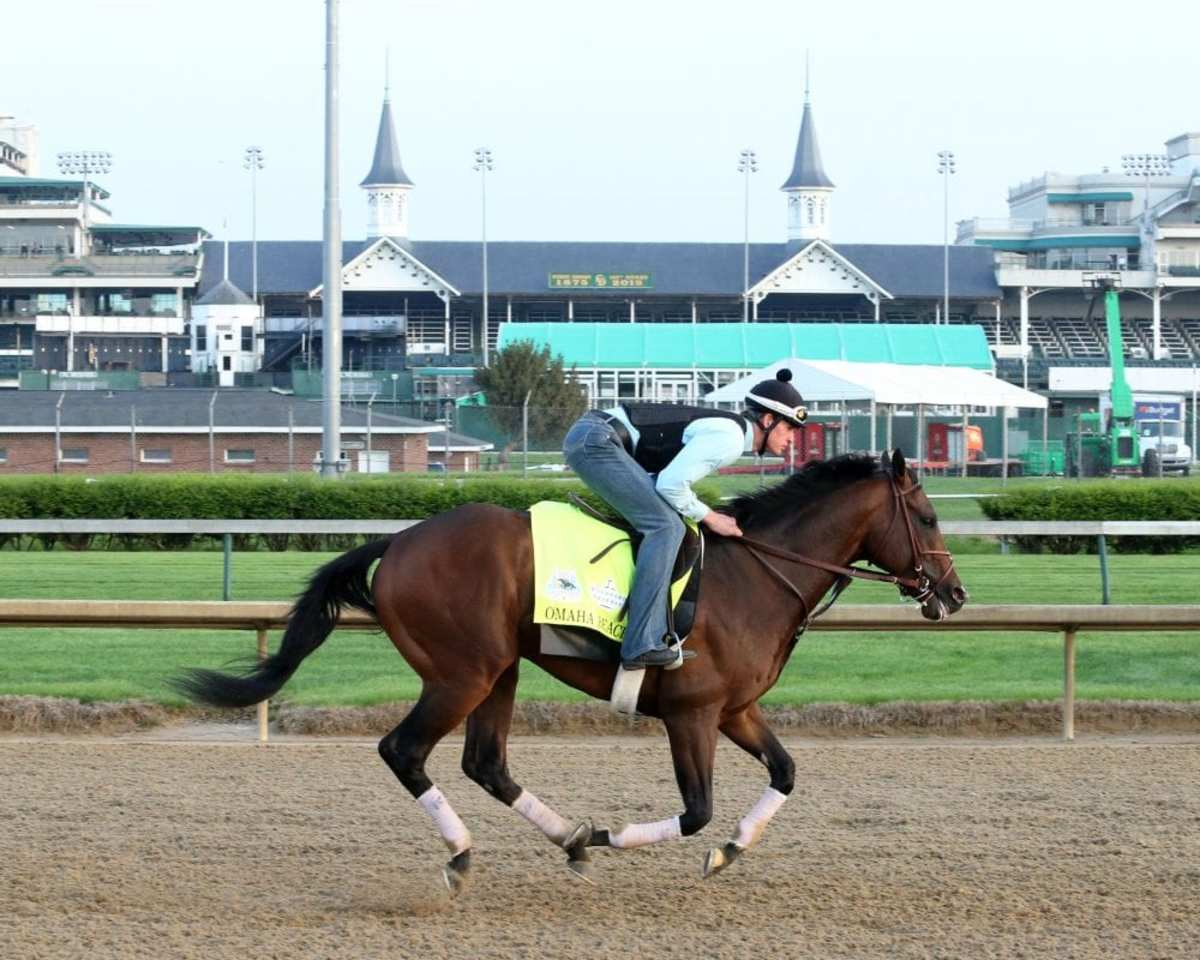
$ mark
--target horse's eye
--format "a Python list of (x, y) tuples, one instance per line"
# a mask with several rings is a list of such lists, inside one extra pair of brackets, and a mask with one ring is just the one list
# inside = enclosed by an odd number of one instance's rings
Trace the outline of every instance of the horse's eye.
[(925, 526), (931, 528), (936, 526), (937, 522), (935, 517), (921, 517), (921, 523)]

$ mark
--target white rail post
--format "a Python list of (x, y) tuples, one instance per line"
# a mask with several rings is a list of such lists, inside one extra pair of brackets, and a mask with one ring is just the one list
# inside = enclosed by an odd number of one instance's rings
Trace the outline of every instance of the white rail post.
[[(257, 706), (258, 740), (263, 743), (268, 742), (269, 700), (263, 700)], [(257, 651), (259, 662), (265, 660), (268, 654), (268, 630), (260, 625), (257, 629)]]
[(1075, 673), (1075, 640), (1076, 632), (1074, 627), (1069, 627), (1064, 634), (1064, 681), (1062, 715), (1062, 740), (1069, 742), (1074, 740)]

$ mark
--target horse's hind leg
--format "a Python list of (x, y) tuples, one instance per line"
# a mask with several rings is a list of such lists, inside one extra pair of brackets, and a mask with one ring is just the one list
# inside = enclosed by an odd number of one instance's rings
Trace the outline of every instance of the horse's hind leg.
[(792, 791), (794, 784), (794, 762), (767, 725), (759, 706), (755, 704), (726, 721), (719, 729), (732, 741), (768, 768), (770, 784), (754, 807), (738, 824), (733, 838), (722, 847), (710, 850), (704, 862), (703, 877), (709, 877), (722, 869), (757, 842), (766, 826)]
[(442, 874), (452, 895), (463, 887), (469, 869), (471, 840), (470, 833), (442, 793), (425, 774), (425, 763), (434, 746), (466, 717), (487, 694), (489, 688), (485, 684), (451, 687), (426, 683), (419, 700), (402, 722), (378, 743), (380, 755), (404, 786), (433, 819), (452, 856)]
[(518, 663), (514, 662), (497, 681), (492, 690), (468, 718), (462, 765), (464, 773), (491, 795), (515, 810), (556, 844), (568, 852), (569, 864), (576, 873), (582, 876), (587, 859), (586, 842), (591, 833), (591, 825), (585, 822), (572, 824), (513, 780), (507, 768), (507, 739), (510, 731), (518, 672)]

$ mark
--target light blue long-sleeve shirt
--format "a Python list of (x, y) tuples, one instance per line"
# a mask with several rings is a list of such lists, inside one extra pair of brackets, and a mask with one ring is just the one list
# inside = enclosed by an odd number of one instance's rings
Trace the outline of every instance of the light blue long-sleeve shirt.
[[(748, 423), (744, 429), (736, 422), (726, 417), (705, 417), (694, 421), (687, 426), (682, 435), (683, 448), (657, 476), (656, 489), (660, 496), (682, 515), (699, 522), (710, 510), (694, 493), (692, 485), (723, 466), (728, 466), (753, 447), (753, 429)], [(628, 430), (635, 448), (639, 440), (639, 433), (629, 422), (624, 410), (619, 407), (606, 412), (621, 420)]]

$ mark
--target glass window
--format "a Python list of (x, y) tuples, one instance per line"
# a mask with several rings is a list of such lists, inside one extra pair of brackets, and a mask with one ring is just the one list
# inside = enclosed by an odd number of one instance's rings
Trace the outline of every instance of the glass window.
[(256, 461), (255, 451), (252, 449), (226, 449), (224, 453), (225, 462), (238, 463), (252, 463)]
[(207, 349), (207, 328), (205, 324), (200, 324), (195, 327), (196, 335), (196, 347), (197, 351), (203, 351)]
[(63, 448), (61, 452), (61, 462), (78, 463), (87, 463), (89, 460), (89, 452), (88, 448)]
[(0, 448), (0, 464), (7, 463), (8, 459), (8, 453), (6, 448)]
[(130, 291), (112, 291), (100, 296), (101, 312), (108, 314), (133, 314), (133, 300)]
[(254, 348), (254, 331), (253, 326), (241, 326), (241, 350), (247, 352), (253, 352)]
[(37, 314), (66, 314), (68, 310), (68, 301), (66, 293), (37, 293)]
[(158, 316), (173, 316), (177, 314), (177, 299), (175, 293), (165, 293), (157, 292), (151, 294), (150, 303), (151, 314)]
[[(1161, 422), (1161, 433), (1164, 438), (1181, 438), (1183, 434), (1183, 424), (1178, 421), (1165, 421)], [(1156, 420), (1142, 420), (1140, 424), (1140, 435), (1145, 438), (1157, 438), (1160, 434), (1160, 423)]]
[(172, 463), (171, 449), (167, 448), (142, 448), (140, 454), (140, 458), (143, 463)]

